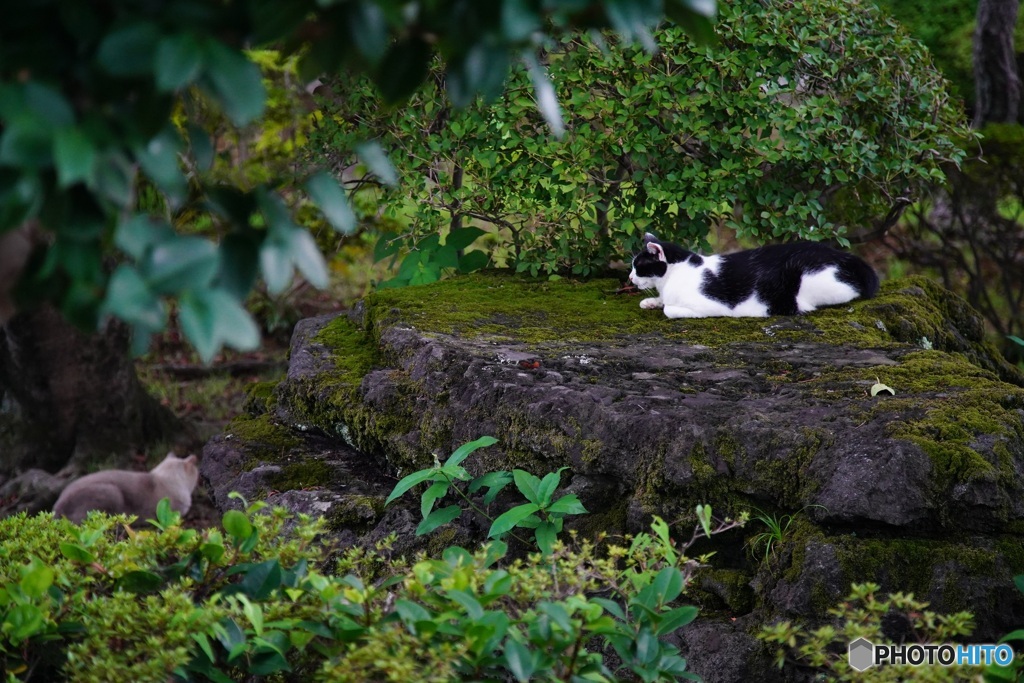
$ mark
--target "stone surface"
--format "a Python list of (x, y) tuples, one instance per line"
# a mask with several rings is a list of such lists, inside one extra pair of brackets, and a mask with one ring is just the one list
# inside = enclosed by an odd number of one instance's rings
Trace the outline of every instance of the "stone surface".
[[(306, 320), (296, 328), (287, 378), (253, 396), (251, 414), (204, 451), (203, 469), (220, 503), (228, 506), (227, 491), (288, 501), (309, 511), (323, 510), (345, 539), (361, 542), (415, 526), (419, 513), (413, 504), (384, 510), (382, 500), (400, 475), (425, 467), (463, 443), (488, 433), (500, 441), (464, 463), (472, 472), (519, 467), (539, 474), (567, 466), (565, 482), (590, 510), (580, 530), (644, 531), (654, 514), (691, 525), (695, 504), (709, 503), (723, 515), (758, 509), (790, 523), (773, 552), (749, 552), (750, 540), (764, 525), (716, 537), (705, 550), (716, 550), (715, 568), (735, 574), (754, 598), (734, 599), (715, 581), (706, 581), (707, 609), (741, 618), (743, 633), (708, 625), (687, 629), (695, 670), (735, 674), (769, 665), (766, 652), (750, 637), (758, 625), (782, 618), (824, 618), (826, 610), (848, 593), (850, 582), (876, 581), (889, 591), (912, 591), (939, 611), (975, 610), (979, 643), (1024, 624), (1023, 607), (1011, 576), (1024, 570), (1024, 378), (983, 341), (982, 321), (962, 301), (923, 279), (887, 284), (877, 299), (794, 318), (666, 321), (658, 311), (640, 311), (636, 298), (611, 295), (616, 283), (552, 284), (482, 276), (427, 287), (377, 293), (349, 315)], [(461, 519), (453, 538), (471, 540), (486, 527)], [(897, 395), (869, 395), (876, 381), (892, 386)], [(301, 492), (281, 495), (282, 482)], [(734, 668), (717, 662), (736, 656)]]

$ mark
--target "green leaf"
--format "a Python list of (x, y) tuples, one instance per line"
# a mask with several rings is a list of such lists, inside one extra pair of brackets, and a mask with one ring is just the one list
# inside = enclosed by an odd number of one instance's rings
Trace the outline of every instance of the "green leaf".
[(883, 392), (887, 392), (891, 395), (895, 395), (895, 391), (890, 387), (886, 385), (879, 382), (877, 382), (870, 388), (870, 395), (874, 397)]
[(123, 575), (116, 581), (115, 585), (116, 589), (134, 593), (151, 593), (159, 590), (164, 583), (163, 578), (159, 575), (152, 572), (141, 570), (134, 570)]
[(531, 680), (536, 669), (536, 663), (533, 654), (527, 647), (513, 638), (507, 638), (504, 650), (504, 657), (509, 669), (516, 679), (522, 683), (527, 682)]
[(250, 537), (254, 533), (254, 528), (246, 515), (242, 512), (238, 510), (229, 510), (222, 516), (222, 526), (231, 538), (238, 542), (242, 541)]
[(535, 10), (533, 4), (528, 0), (505, 0), (501, 4), (501, 22), (503, 35), (509, 42), (517, 42), (524, 41), (531, 37), (533, 33), (541, 29), (542, 24), (540, 16)]
[(553, 545), (557, 538), (558, 530), (555, 525), (550, 522), (545, 521), (538, 525), (535, 530), (535, 537), (538, 547), (542, 552), (546, 556), (551, 554), (553, 550)]
[(334, 177), (325, 171), (312, 175), (306, 183), (306, 189), (308, 193), (323, 213), (325, 217), (334, 229), (343, 234), (350, 234), (354, 232), (357, 226), (357, 220), (345, 194)]
[(435, 502), (446, 494), (450, 485), (447, 480), (440, 480), (435, 482), (421, 495), (421, 514), (424, 519), (427, 518)]
[(154, 245), (139, 265), (139, 269), (153, 291), (157, 293), (173, 294), (188, 289), (201, 288), (210, 284), (217, 272), (219, 265), (219, 257), (216, 245), (212, 242), (201, 237), (176, 235)]
[(290, 248), (286, 241), (271, 239), (265, 239), (259, 249), (260, 271), (269, 291), (273, 295), (280, 294), (291, 283), (293, 275), (293, 268), (290, 255)]
[(166, 310), (162, 301), (155, 295), (135, 268), (127, 264), (120, 264), (109, 279), (105, 298), (100, 310), (105, 314), (112, 315), (146, 332), (155, 332), (163, 329), (166, 322)]
[(661, 18), (656, 15), (651, 4), (632, 0), (607, 0), (605, 4), (605, 11), (614, 28), (622, 37), (624, 41), (629, 42), (639, 39), (646, 51), (652, 52), (657, 48), (649, 29)]
[(513, 473), (514, 480), (517, 487), (527, 500), (538, 505), (538, 510), (541, 503), (541, 496), (539, 491), (540, 485), (540, 479), (533, 475), (523, 470), (515, 469)]
[(512, 473), (504, 471), (491, 472), (475, 479), (469, 484), (469, 492), (473, 493), (482, 488), (489, 489), (483, 500), (485, 505), (490, 505), (497, 496), (500, 491), (513, 481)]
[(579, 500), (577, 494), (566, 494), (554, 502), (549, 505), (546, 509), (548, 513), (556, 513), (576, 515), (581, 514), (586, 514), (587, 510)]
[(54, 571), (37, 557), (33, 557), (29, 563), (21, 568), (21, 579), (18, 585), (27, 597), (35, 599), (43, 596), (54, 582)]
[(569, 467), (560, 467), (557, 471), (546, 474), (536, 488), (536, 494), (538, 499), (533, 501), (546, 508), (550, 502), (554, 492), (559, 486), (561, 473)]
[(57, 171), (59, 187), (65, 189), (79, 182), (92, 183), (95, 176), (96, 150), (91, 139), (80, 128), (71, 126), (62, 128), (56, 131), (53, 142), (54, 146), (53, 156)]
[(429, 45), (419, 35), (412, 35), (398, 41), (389, 49), (375, 75), (374, 80), (385, 102), (389, 104), (397, 104), (405, 101), (420, 85), (426, 77), (432, 51)]
[(490, 264), (490, 257), (486, 252), (477, 250), (466, 253), (459, 259), (459, 272), (464, 273), (468, 273), (485, 268)]
[(453, 589), (446, 592), (448, 598), (457, 603), (465, 609), (470, 619), (475, 620), (481, 619), (484, 615), (484, 611), (478, 600), (472, 595), (466, 591)]
[(199, 41), (192, 33), (181, 33), (162, 37), (157, 45), (154, 67), (156, 87), (163, 92), (172, 92), (191, 84), (199, 77), (203, 64), (203, 51)]
[(1007, 335), (1007, 339), (1008, 339), (1018, 345), (1024, 346), (1024, 340), (1014, 335)]
[(146, 255), (148, 250), (156, 244), (172, 241), (176, 238), (176, 233), (167, 221), (143, 214), (134, 214), (127, 219), (119, 222), (115, 232), (114, 239), (116, 246), (136, 260), (142, 260)]
[(226, 550), (222, 543), (207, 542), (201, 545), (199, 551), (201, 555), (211, 563), (217, 564), (223, 557), (226, 551)]
[(681, 572), (676, 567), (664, 567), (655, 577), (649, 587), (654, 593), (657, 598), (656, 604), (664, 604), (676, 599), (681, 594), (684, 582)]
[(469, 246), (477, 239), (487, 233), (479, 228), (471, 226), (449, 232), (445, 240), (445, 245), (453, 248), (457, 250), (464, 250)]
[(280, 653), (274, 652), (256, 654), (248, 667), (254, 676), (266, 676), (283, 671), (291, 671), (292, 669), (289, 663)]
[(55, 88), (31, 79), (24, 87), (24, 104), (33, 117), (51, 127), (56, 129), (68, 127), (74, 124), (75, 120), (74, 110), (62, 92)]
[(51, 131), (38, 120), (32, 119), (19, 119), (9, 122), (5, 122), (5, 128), (0, 136), (0, 163), (16, 167), (41, 168), (48, 166), (51, 161), (52, 145), (52, 138)]
[(385, 506), (399, 497), (414, 486), (425, 481), (432, 479), (437, 475), (436, 469), (426, 469), (412, 473), (401, 479), (386, 499)]
[(95, 189), (98, 193), (126, 211), (135, 209), (136, 197), (134, 191), (135, 173), (134, 162), (130, 161), (125, 155), (119, 152), (112, 151), (102, 155), (95, 168)]
[(151, 178), (158, 188), (166, 194), (171, 201), (172, 208), (176, 207), (184, 200), (187, 193), (187, 184), (179, 164), (179, 154), (182, 149), (182, 141), (173, 126), (168, 126), (144, 145), (137, 147), (134, 151), (137, 160), (145, 173)]
[(709, 537), (712, 535), (711, 527), (712, 517), (712, 509), (710, 505), (706, 505), (698, 504), (696, 507), (696, 516), (706, 536)]
[(370, 141), (357, 144), (355, 150), (360, 159), (367, 167), (381, 182), (390, 187), (396, 187), (399, 181), (398, 174), (380, 143), (375, 141)]
[[(683, 28), (698, 45), (714, 45), (716, 41), (714, 17), (715, 19), (715, 0), (666, 0), (665, 13), (677, 24)], [(709, 6), (711, 10), (709, 14), (708, 10)]]
[(699, 611), (697, 607), (691, 606), (685, 606), (668, 611), (662, 614), (658, 622), (655, 635), (662, 636), (670, 634), (677, 629), (690, 623), (695, 619)]
[(327, 268), (322, 254), (314, 239), (306, 229), (298, 228), (291, 231), (288, 236), (290, 256), (295, 265), (309, 284), (319, 289), (325, 289), (329, 282)]
[(211, 137), (200, 127), (193, 124), (187, 125), (187, 138), (192, 156), (195, 161), (196, 168), (201, 172), (208, 172), (212, 167), (216, 153)]
[(44, 630), (44, 621), (42, 611), (34, 605), (28, 604), (20, 604), (13, 607), (6, 615), (3, 626), (6, 636), (16, 644)]
[(607, 612), (611, 614), (620, 621), (627, 621), (627, 616), (619, 604), (606, 598), (594, 597), (596, 598), (590, 598), (590, 601), (600, 605)]
[(510, 62), (508, 50), (504, 46), (488, 44), (484, 42), (477, 42), (470, 45), (469, 49), (449, 62), (445, 77), (445, 86), (450, 102), (457, 108), (466, 108), (479, 93), (488, 103), (501, 94), (508, 71)]
[(477, 450), (483, 448), (496, 444), (498, 440), (491, 436), (484, 436), (472, 441), (464, 444), (457, 448), (445, 462), (443, 466), (447, 467), (460, 465), (468, 456)]
[(156, 522), (160, 528), (165, 529), (175, 524), (180, 521), (180, 515), (170, 507), (170, 498), (164, 497), (158, 503), (156, 510)]
[(279, 562), (276, 558), (253, 565), (246, 571), (243, 579), (237, 586), (237, 592), (241, 592), (253, 600), (261, 601), (267, 598), (282, 585), (283, 572)]
[(508, 532), (522, 521), (540, 510), (540, 506), (534, 503), (529, 503), (514, 507), (501, 515), (493, 522), (488, 534), (488, 538), (496, 537)]
[(261, 339), (259, 329), (247, 311), (228, 293), (218, 288), (184, 292), (179, 299), (179, 319), (183, 333), (196, 349), (204, 363), (208, 363), (222, 346), (226, 345), (241, 351), (253, 350), (259, 346)]
[(128, 24), (123, 28), (112, 32), (104, 37), (98, 49), (97, 58), (101, 66), (110, 74), (123, 77), (147, 75), (153, 68), (157, 44), (161, 35), (155, 24), (145, 21), (135, 21)]
[(457, 505), (452, 505), (447, 507), (436, 510), (426, 517), (418, 526), (416, 530), (416, 535), (418, 536), (427, 534), (439, 527), (450, 522), (459, 516), (463, 510)]
[(399, 599), (395, 601), (395, 610), (399, 617), (406, 626), (412, 629), (415, 634), (417, 631), (417, 624), (430, 621), (432, 618), (432, 614), (422, 606), (417, 603), (403, 599)]
[(387, 49), (389, 40), (387, 20), (384, 10), (375, 2), (367, 0), (362, 0), (357, 2), (348, 3), (349, 12), (347, 25), (352, 39), (359, 51), (369, 64), (374, 65), (378, 64)]
[(1008, 633), (1001, 638), (998, 642), (1003, 643), (1011, 641), (1024, 641), (1024, 629), (1018, 629)]
[(96, 558), (94, 554), (83, 547), (79, 545), (67, 542), (59, 542), (59, 549), (62, 555), (73, 562), (78, 562), (84, 564), (90, 564), (95, 562)]
[(556, 139), (561, 139), (564, 135), (566, 130), (560, 107), (555, 90), (544, 69), (540, 64), (535, 55), (527, 54), (524, 58), (534, 89), (537, 106)]
[(219, 273), (216, 281), (219, 288), (224, 290), (237, 300), (244, 301), (250, 292), (258, 274), (260, 240), (256, 234), (250, 232), (230, 234), (222, 240), (219, 246), (220, 260)]
[(259, 68), (241, 53), (216, 40), (211, 40), (204, 45), (205, 76), (208, 80), (215, 98), (222, 106), (226, 115), (238, 126), (244, 126), (258, 118), (263, 114), (266, 104), (266, 93)]

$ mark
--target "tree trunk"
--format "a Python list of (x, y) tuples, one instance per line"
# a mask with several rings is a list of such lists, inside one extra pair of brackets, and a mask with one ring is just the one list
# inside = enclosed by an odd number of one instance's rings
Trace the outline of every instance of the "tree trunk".
[(181, 434), (182, 427), (170, 411), (146, 393), (137, 376), (128, 352), (128, 331), (123, 324), (111, 321), (101, 333), (86, 334), (70, 325), (53, 307), (45, 306), (17, 314), (0, 331), (0, 471), (7, 474), (33, 467), (55, 472), (70, 461), (128, 453), (157, 441), (168, 441)]
[(1021, 86), (1014, 47), (1014, 34), (1020, 0), (980, 0), (977, 13), (977, 22), (974, 38), (973, 53), (976, 88), (976, 106), (973, 126), (978, 129), (988, 123), (1012, 123), (1017, 121)]

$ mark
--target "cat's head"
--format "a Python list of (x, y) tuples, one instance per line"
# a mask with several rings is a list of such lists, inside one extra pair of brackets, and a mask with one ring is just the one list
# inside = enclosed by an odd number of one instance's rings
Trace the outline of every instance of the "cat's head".
[(652, 233), (645, 233), (643, 250), (634, 257), (629, 280), (641, 289), (655, 289), (659, 280), (664, 277), (667, 272), (669, 265), (686, 261), (696, 255), (672, 243), (662, 242)]
[(179, 458), (173, 452), (169, 452), (165, 459), (152, 471), (159, 472), (161, 476), (170, 477), (188, 486), (189, 490), (193, 490), (197, 486), (199, 475), (197, 459), (195, 455), (191, 455), (185, 458)]

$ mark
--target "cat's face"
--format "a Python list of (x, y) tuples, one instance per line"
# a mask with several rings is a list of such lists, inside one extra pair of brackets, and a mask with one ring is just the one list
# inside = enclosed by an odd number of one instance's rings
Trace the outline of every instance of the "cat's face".
[(173, 453), (169, 453), (165, 459), (153, 471), (158, 470), (165, 475), (172, 473), (175, 479), (187, 485), (191, 490), (195, 488), (198, 482), (199, 475), (197, 459), (195, 455), (191, 455), (185, 458), (179, 458)]
[(645, 241), (645, 248), (633, 259), (632, 270), (628, 279), (640, 289), (655, 289), (659, 280), (665, 276), (668, 265), (666, 257), (660, 243)]

